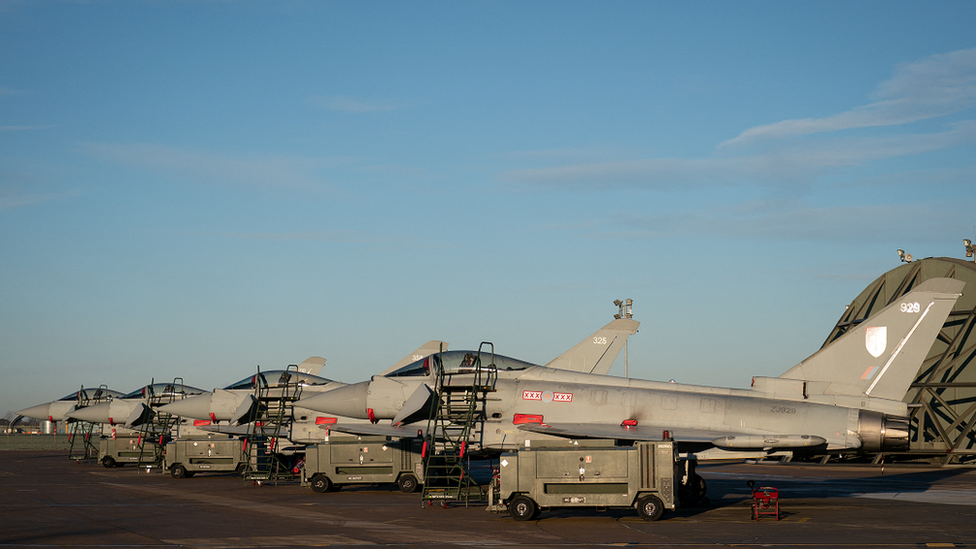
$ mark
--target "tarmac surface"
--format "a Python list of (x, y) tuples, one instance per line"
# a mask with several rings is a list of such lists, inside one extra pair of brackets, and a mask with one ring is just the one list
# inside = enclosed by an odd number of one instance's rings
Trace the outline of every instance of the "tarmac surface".
[[(295, 483), (259, 486), (232, 476), (199, 474), (186, 480), (129, 466), (110, 470), (94, 463), (69, 461), (62, 451), (1, 451), (0, 456), (0, 547), (223, 548), (237, 547), (404, 546), (457, 547), (515, 546), (548, 547), (632, 546), (639, 547), (848, 547), (976, 547), (976, 470), (892, 467), (778, 464), (735, 464), (699, 466), (699, 471), (708, 482), (709, 500), (701, 505), (666, 513), (659, 522), (645, 522), (632, 510), (559, 510), (543, 512), (538, 520), (518, 523), (506, 514), (488, 513), (483, 505), (439, 507), (422, 505), (419, 493), (405, 494), (389, 486), (344, 487), (340, 492), (318, 494)], [(747, 479), (780, 489), (782, 517), (751, 520), (751, 499)]]

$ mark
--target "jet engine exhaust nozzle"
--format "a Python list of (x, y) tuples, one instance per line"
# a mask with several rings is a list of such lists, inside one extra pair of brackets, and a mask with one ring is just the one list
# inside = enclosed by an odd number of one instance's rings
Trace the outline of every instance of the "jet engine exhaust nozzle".
[(861, 449), (866, 452), (900, 451), (909, 449), (909, 419), (905, 417), (888, 416), (878, 412), (862, 410), (859, 415), (858, 422), (859, 422), (858, 433), (862, 444)]

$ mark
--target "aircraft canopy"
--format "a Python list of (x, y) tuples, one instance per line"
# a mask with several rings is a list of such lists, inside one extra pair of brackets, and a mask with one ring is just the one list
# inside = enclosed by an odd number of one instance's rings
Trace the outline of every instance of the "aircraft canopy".
[[(450, 374), (475, 372), (478, 355), (477, 351), (448, 351), (441, 353), (433, 354), (416, 361), (388, 374), (388, 377), (402, 377), (429, 376), (431, 366), (437, 367), (443, 364), (444, 372)], [(494, 361), (495, 370), (522, 370), (536, 365), (524, 361), (500, 355), (493, 355), (486, 353), (482, 353), (481, 358), (482, 370), (488, 371), (490, 362)]]
[(310, 374), (299, 372), (292, 370), (271, 370), (250, 376), (226, 387), (224, 389), (229, 390), (254, 389), (257, 383), (262, 387), (278, 387), (290, 383), (295, 384), (297, 375), (297, 383), (301, 386), (305, 386), (326, 385), (333, 382), (333, 380)]

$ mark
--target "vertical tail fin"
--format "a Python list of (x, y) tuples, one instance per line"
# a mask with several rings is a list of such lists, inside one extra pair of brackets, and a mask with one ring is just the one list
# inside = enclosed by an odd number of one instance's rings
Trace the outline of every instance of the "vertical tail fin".
[(966, 282), (948, 278), (932, 278), (862, 322), (856, 327), (779, 377), (806, 381), (809, 393), (873, 397), (894, 400), (902, 400), (961, 293)]
[(320, 373), (327, 359), (320, 357), (310, 357), (297, 366), (299, 372), (318, 376)]
[(640, 323), (632, 319), (622, 318), (611, 322), (546, 365), (546, 367), (588, 373), (605, 374), (609, 371), (629, 336), (637, 332)]
[(380, 374), (385, 375), (398, 369), (432, 354), (447, 350), (449, 343), (437, 340), (433, 340), (426, 343), (402, 359)]

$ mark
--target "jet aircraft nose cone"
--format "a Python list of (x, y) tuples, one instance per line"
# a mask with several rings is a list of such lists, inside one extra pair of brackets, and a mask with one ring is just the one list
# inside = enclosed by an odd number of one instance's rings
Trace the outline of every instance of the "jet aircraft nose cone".
[(213, 393), (208, 392), (196, 396), (190, 397), (159, 407), (157, 411), (187, 418), (205, 420), (210, 419), (211, 409), (211, 398)]
[[(67, 417), (82, 421), (93, 423), (109, 423), (110, 421), (110, 402), (106, 402), (95, 405), (77, 409), (68, 413)], [(127, 416), (118, 418), (111, 418), (116, 423), (123, 423), (127, 420)]]
[(368, 418), (367, 411), (367, 395), (370, 382), (366, 381), (341, 387), (320, 393), (298, 401), (295, 405), (327, 414), (364, 419)]
[(46, 403), (33, 406), (16, 412), (16, 414), (22, 416), (34, 419), (44, 420), (48, 420), (50, 412), (50, 403)]

